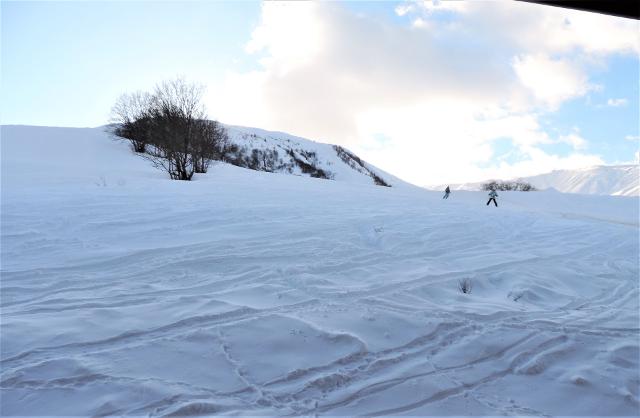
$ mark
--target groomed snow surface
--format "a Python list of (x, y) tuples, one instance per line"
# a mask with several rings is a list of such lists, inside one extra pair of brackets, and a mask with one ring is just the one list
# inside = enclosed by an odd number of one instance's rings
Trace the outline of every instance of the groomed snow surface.
[[(498, 208), (487, 206), (484, 192), (454, 192), (447, 201), (439, 193), (408, 187), (387, 187), (251, 171), (218, 163), (191, 182), (172, 181), (130, 152), (126, 144), (114, 142), (97, 130), (2, 127), (1, 415), (373, 415), (639, 415), (639, 297), (638, 198), (560, 194), (556, 192), (500, 193)], [(460, 293), (457, 283), (467, 277), (472, 283), (471, 294)]]

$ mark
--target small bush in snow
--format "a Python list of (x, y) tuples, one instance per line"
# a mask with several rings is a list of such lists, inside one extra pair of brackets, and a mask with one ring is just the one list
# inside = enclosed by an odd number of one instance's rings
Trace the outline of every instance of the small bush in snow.
[(514, 181), (510, 182), (506, 181), (490, 181), (482, 185), (482, 190), (487, 191), (536, 191), (537, 189), (530, 184), (525, 182)]
[(521, 291), (512, 291), (506, 296), (515, 302), (519, 301), (523, 296), (525, 294)]
[(107, 187), (107, 184), (106, 179), (104, 176), (100, 176), (98, 180), (98, 181), (95, 182), (96, 186), (101, 187)]
[(466, 294), (467, 294), (471, 293), (472, 287), (472, 283), (470, 279), (469, 278), (465, 278), (458, 281), (458, 289), (461, 293)]

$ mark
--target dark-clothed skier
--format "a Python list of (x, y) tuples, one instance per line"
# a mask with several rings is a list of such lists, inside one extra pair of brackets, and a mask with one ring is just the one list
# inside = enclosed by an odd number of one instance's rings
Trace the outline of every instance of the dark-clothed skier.
[(448, 185), (445, 190), (445, 195), (444, 193), (443, 199), (448, 199), (450, 193), (450, 189)]
[(492, 200), (497, 208), (498, 205), (497, 204), (496, 198), (498, 195), (495, 190), (491, 190), (489, 193), (489, 199), (486, 205), (489, 205)]

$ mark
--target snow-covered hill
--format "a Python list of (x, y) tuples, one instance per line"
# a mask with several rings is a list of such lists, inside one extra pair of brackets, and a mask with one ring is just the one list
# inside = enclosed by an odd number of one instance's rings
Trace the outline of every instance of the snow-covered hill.
[[(337, 181), (248, 170), (220, 162), (191, 182), (172, 181), (129, 151), (126, 144), (105, 139), (100, 130), (1, 127), (0, 365), (1, 415), (6, 416), (175, 416), (212, 415), (271, 416), (523, 415), (610, 416), (637, 415), (639, 406), (638, 377), (640, 372), (638, 198), (554, 193), (500, 193), (498, 208), (485, 206), (485, 193), (459, 191), (444, 201), (440, 193), (409, 187), (377, 187), (367, 182)], [(458, 282), (470, 279), (471, 293), (460, 293)]]
[[(518, 178), (512, 181), (520, 181), (528, 183), (540, 190), (554, 189), (560, 192), (603, 195), (640, 196), (640, 165), (616, 165), (612, 166), (598, 166), (572, 170), (555, 170), (551, 172), (534, 176)], [(451, 190), (480, 190), (484, 182), (469, 183), (450, 185)], [(446, 185), (427, 187), (433, 190), (445, 189)]]
[(275, 132), (254, 128), (226, 125), (230, 140), (240, 148), (239, 157), (230, 161), (236, 165), (254, 168), (261, 171), (265, 171), (285, 173), (346, 181), (354, 183), (373, 184), (384, 186), (406, 186), (407, 184), (395, 177), (365, 162), (348, 150), (339, 146), (314, 142), (310, 140), (280, 132)]
[[(43, 181), (48, 181), (47, 171), (37, 167), (66, 167), (64, 171), (70, 176), (63, 181), (90, 178), (89, 173), (99, 181), (106, 177), (117, 177), (127, 181), (126, 177), (162, 177), (166, 174), (146, 169), (149, 164), (141, 163), (133, 152), (126, 152), (128, 148), (127, 142), (110, 135), (108, 127), (88, 128), (65, 128), (9, 125), (2, 127), (2, 147), (13, 156), (6, 162), (9, 166), (2, 170), (12, 177), (14, 164), (34, 165), (26, 174), (31, 177), (40, 173)], [(386, 185), (396, 187), (412, 187), (407, 183), (363, 161), (349, 151), (341, 147), (317, 142), (283, 133), (236, 126), (227, 126), (230, 142), (238, 147), (232, 158), (227, 158), (228, 163), (261, 171), (315, 177), (366, 185)], [(120, 167), (113, 167), (112, 158), (118, 158)], [(133, 169), (130, 176), (125, 175), (128, 169)], [(62, 147), (69, 152), (56, 152)], [(39, 150), (34, 155), (33, 148)], [(82, 171), (85, 176), (77, 176)]]

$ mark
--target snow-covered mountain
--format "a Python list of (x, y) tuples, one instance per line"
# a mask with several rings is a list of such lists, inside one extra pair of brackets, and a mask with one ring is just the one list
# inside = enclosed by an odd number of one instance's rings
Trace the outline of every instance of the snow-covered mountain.
[[(443, 201), (441, 193), (412, 187), (380, 187), (331, 153), (333, 148), (299, 142), (292, 146), (296, 158), (312, 151), (336, 181), (250, 170), (219, 162), (193, 181), (174, 181), (98, 129), (1, 127), (0, 272), (0, 376), (2, 416), (495, 416), (502, 415), (636, 416), (639, 403), (639, 255), (637, 198), (554, 193), (499, 193), (499, 207), (486, 206), (486, 193), (460, 191)], [(465, 294), (458, 283), (470, 283)]]
[(561, 192), (606, 195), (640, 196), (640, 165), (618, 165), (616, 166), (598, 166), (574, 170), (555, 170), (549, 173), (528, 177), (521, 179), (540, 189), (553, 188)]
[[(551, 172), (534, 176), (520, 178), (512, 180), (529, 183), (539, 190), (554, 189), (560, 192), (603, 195), (640, 196), (640, 165), (613, 165), (611, 166), (595, 166), (582, 169), (566, 170), (555, 170)], [(475, 191), (480, 190), (485, 181), (450, 185), (451, 190), (466, 190)], [(446, 185), (426, 187), (433, 190), (445, 189)]]

